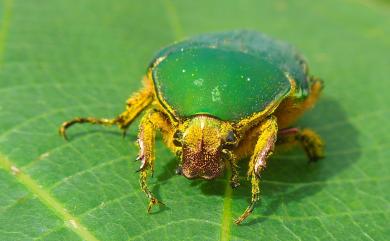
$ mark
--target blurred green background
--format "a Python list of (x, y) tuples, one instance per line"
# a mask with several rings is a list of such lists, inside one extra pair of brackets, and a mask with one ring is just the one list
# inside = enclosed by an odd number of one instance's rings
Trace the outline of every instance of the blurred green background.
[[(0, 240), (286, 240), (390, 240), (390, 200), (390, 141), (389, 108), (390, 70), (390, 6), (388, 1), (362, 0), (289, 1), (285, 0), (267, 1), (250, 0), (230, 1), (212, 1), (146, 0), (142, 1), (64, 0), (0, 0)], [(250, 186), (244, 180), (242, 186), (231, 193), (224, 177), (211, 182), (190, 181), (174, 174), (177, 159), (157, 140), (157, 163), (155, 177), (149, 182), (153, 190), (167, 206), (161, 209), (156, 208), (151, 216), (146, 214), (147, 201), (138, 184), (137, 163), (132, 162), (138, 151), (135, 145), (137, 123), (131, 127), (127, 138), (122, 139), (119, 130), (94, 126), (78, 126), (69, 132), (70, 141), (66, 142), (57, 135), (57, 128), (61, 122), (75, 116), (113, 117), (122, 111), (127, 97), (142, 86), (140, 81), (153, 54), (160, 48), (177, 40), (200, 33), (244, 28), (258, 30), (293, 44), (308, 58), (311, 73), (324, 79), (326, 87), (319, 103), (299, 121), (298, 125), (310, 127), (319, 132), (327, 142), (327, 158), (310, 166), (300, 148), (273, 156), (263, 176), (262, 198), (254, 212), (242, 226), (236, 226), (231, 222), (245, 209), (250, 197)], [(243, 179), (246, 164), (241, 165)]]

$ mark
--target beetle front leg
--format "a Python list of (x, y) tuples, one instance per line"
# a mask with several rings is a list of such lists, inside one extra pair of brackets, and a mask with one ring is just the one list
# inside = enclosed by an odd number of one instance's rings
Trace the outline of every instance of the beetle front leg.
[(260, 189), (259, 185), (260, 179), (260, 174), (262, 170), (266, 167), (266, 162), (268, 157), (272, 154), (275, 144), (277, 137), (277, 123), (275, 117), (271, 116), (261, 124), (260, 129), (260, 134), (257, 141), (253, 154), (250, 159), (248, 173), (248, 178), (251, 178), (251, 184), (252, 186), (251, 191), (252, 195), (250, 204), (244, 212), (234, 223), (239, 224), (245, 220), (252, 212), (254, 208), (255, 203), (259, 200), (260, 194)]
[(157, 204), (165, 205), (157, 199), (149, 189), (147, 185), (147, 179), (149, 171), (153, 177), (155, 155), (154, 151), (156, 130), (160, 130), (164, 133), (171, 132), (171, 126), (167, 117), (162, 113), (158, 111), (154, 110), (149, 110), (142, 119), (140, 125), (138, 137), (138, 143), (140, 148), (139, 153), (137, 160), (140, 160), (141, 164), (139, 169), (140, 173), (140, 178), (139, 180), (142, 191), (146, 194), (149, 200), (147, 211), (149, 213), (152, 207)]
[(239, 175), (237, 162), (238, 160), (236, 156), (229, 150), (226, 149), (222, 151), (225, 155), (226, 161), (230, 163), (229, 164), (231, 171), (230, 184), (232, 188), (236, 188), (240, 186), (239, 179)]

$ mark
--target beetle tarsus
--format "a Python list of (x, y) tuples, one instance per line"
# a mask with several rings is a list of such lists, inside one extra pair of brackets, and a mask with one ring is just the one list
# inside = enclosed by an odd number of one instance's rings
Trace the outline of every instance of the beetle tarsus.
[(108, 126), (116, 124), (120, 124), (121, 119), (120, 116), (114, 119), (104, 119), (106, 118), (100, 119), (92, 117), (77, 117), (69, 121), (62, 123), (62, 124), (59, 130), (60, 135), (64, 137), (67, 141), (68, 139), (66, 134), (66, 130), (75, 124), (80, 123), (78, 124), (87, 123), (102, 125)]
[(166, 205), (153, 196), (148, 200), (150, 200), (147, 208), (147, 213), (149, 213), (150, 215), (152, 207), (156, 205), (160, 205), (164, 206)]
[(68, 138), (66, 134), (66, 127), (63, 125), (66, 124), (66, 121), (59, 129), (59, 133), (67, 142)]
[(241, 184), (237, 181), (230, 181), (230, 184), (233, 189), (238, 188), (240, 185)]
[(253, 198), (252, 199), (251, 204), (249, 205), (241, 216), (235, 220), (234, 219), (235, 224), (239, 225), (240, 224), (253, 212), (254, 206), (257, 201), (258, 198), (257, 195)]
[(149, 189), (146, 182), (147, 174), (147, 170), (140, 170), (140, 180), (141, 188), (147, 196), (149, 200), (148, 206), (147, 208), (147, 212), (150, 213), (153, 206), (159, 204), (157, 205), (161, 205), (165, 206), (165, 204), (157, 199), (152, 193)]

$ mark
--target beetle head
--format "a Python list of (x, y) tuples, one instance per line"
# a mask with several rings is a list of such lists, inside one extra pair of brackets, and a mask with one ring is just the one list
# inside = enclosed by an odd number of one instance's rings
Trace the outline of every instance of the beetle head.
[(232, 126), (228, 123), (206, 115), (197, 115), (183, 123), (174, 134), (173, 141), (176, 146), (181, 147), (181, 155), (182, 159), (180, 173), (190, 179), (196, 178), (213, 179), (224, 172), (226, 158), (224, 149), (233, 147), (236, 143), (237, 139)]

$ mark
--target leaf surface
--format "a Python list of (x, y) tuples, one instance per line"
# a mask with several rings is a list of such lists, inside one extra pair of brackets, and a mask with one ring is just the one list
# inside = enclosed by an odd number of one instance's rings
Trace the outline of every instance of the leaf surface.
[[(387, 1), (352, 0), (303, 1), (205, 1), (153, 0), (138, 1), (68, 0), (48, 1), (0, 0), (0, 240), (280, 240), (388, 240), (390, 236), (389, 224), (390, 180), (390, 123), (389, 96), (390, 7)], [(67, 142), (58, 136), (57, 129), (61, 122), (76, 116), (113, 117), (122, 111), (127, 97), (141, 87), (141, 80), (150, 59), (158, 49), (177, 40), (200, 33), (239, 29), (255, 29), (292, 43), (305, 55), (309, 62), (311, 73), (324, 79), (326, 87), (319, 103), (299, 121), (298, 126), (311, 127), (322, 135), (327, 145), (327, 158), (309, 166), (302, 150), (296, 149), (273, 155), (263, 176), (261, 201), (254, 212), (242, 226), (236, 226), (231, 222), (247, 207), (251, 188), (244, 178), (246, 165), (244, 160), (241, 165), (243, 180), (240, 189), (232, 191), (227, 185), (226, 177), (211, 182), (187, 180), (173, 174), (177, 160), (159, 140), (156, 146), (157, 163), (155, 177), (149, 181), (152, 189), (168, 207), (156, 210), (150, 215), (145, 214), (147, 201), (138, 184), (137, 163), (132, 162), (138, 152), (134, 143), (137, 131), (137, 122), (130, 128), (128, 138), (122, 139), (119, 130), (88, 125), (75, 127), (68, 132), (71, 141)]]

